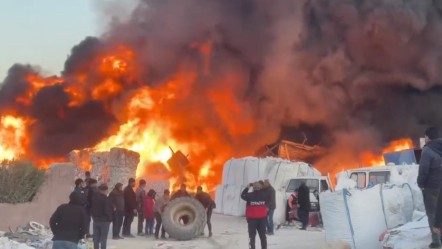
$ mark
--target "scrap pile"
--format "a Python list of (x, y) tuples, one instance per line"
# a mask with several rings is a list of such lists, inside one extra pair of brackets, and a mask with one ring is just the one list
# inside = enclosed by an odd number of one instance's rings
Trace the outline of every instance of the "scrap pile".
[(38, 223), (34, 222), (30, 222), (30, 223), (23, 227), (19, 227), (16, 231), (0, 232), (0, 248), (5, 249), (48, 249), (52, 248), (52, 244), (51, 240), (53, 236), (50, 229)]

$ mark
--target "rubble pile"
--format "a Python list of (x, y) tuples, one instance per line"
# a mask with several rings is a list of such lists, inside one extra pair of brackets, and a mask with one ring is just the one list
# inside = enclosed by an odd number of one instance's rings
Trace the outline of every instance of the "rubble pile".
[(53, 236), (50, 229), (38, 223), (34, 222), (31, 222), (25, 226), (17, 228), (16, 231), (2, 232), (0, 234), (0, 248), (3, 249), (48, 249), (52, 248), (52, 244), (51, 240)]

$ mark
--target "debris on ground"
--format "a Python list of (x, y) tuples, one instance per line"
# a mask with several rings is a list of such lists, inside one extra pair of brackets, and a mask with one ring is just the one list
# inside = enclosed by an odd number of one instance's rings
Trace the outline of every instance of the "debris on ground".
[(5, 249), (52, 249), (52, 242), (51, 240), (53, 236), (49, 228), (48, 228), (43, 225), (36, 222), (31, 222), (23, 227), (19, 227), (14, 231), (4, 232), (0, 233), (0, 248)]

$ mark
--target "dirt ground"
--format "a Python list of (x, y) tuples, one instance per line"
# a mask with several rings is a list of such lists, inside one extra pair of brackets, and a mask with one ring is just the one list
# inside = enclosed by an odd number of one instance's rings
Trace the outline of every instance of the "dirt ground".
[[(152, 237), (137, 237), (132, 239), (116, 240), (109, 239), (109, 249), (187, 249), (244, 249), (248, 248), (248, 243), (247, 226), (245, 218), (226, 216), (214, 214), (212, 218), (213, 230), (213, 238), (202, 237), (191, 241), (182, 242), (171, 239), (163, 240), (156, 240)], [(325, 235), (321, 230), (312, 228), (307, 231), (301, 231), (293, 227), (284, 227), (275, 231), (275, 235), (268, 237), (268, 249), (291, 249), (295, 248), (310, 249), (320, 249), (325, 248)], [(136, 231), (137, 219), (135, 218), (132, 228), (132, 232)], [(257, 235), (257, 248), (260, 248), (260, 242)]]

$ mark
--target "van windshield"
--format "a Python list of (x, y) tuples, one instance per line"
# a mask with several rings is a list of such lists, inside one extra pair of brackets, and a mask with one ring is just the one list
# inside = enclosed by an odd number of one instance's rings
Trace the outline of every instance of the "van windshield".
[(291, 193), (298, 189), (302, 182), (304, 181), (311, 192), (314, 192), (315, 190), (319, 191), (319, 180), (315, 179), (291, 179), (287, 188), (286, 192), (290, 192)]

